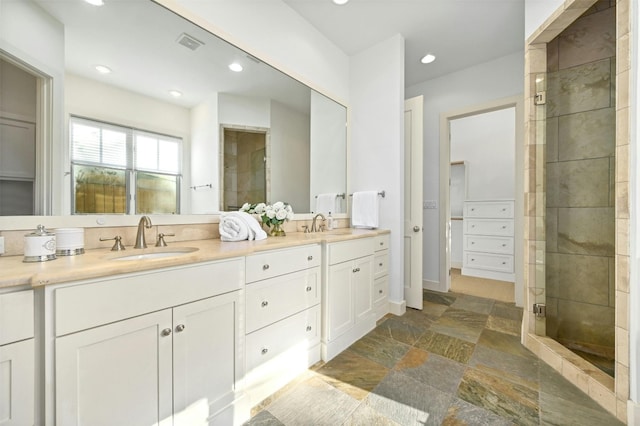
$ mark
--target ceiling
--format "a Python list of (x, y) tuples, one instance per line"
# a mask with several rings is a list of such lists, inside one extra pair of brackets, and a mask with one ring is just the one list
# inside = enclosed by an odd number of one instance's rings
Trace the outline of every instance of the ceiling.
[[(349, 56), (356, 54), (398, 33), (405, 37), (405, 86), (409, 86), (506, 55), (524, 50), (524, 0), (350, 0), (346, 5), (337, 6), (330, 0), (282, 0)], [(436, 62), (426, 65), (420, 63), (420, 59), (428, 52), (437, 56)]]

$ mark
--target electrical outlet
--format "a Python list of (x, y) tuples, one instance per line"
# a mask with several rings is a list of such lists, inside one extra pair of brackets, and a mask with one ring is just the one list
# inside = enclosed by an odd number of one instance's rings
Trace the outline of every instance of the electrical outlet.
[(437, 201), (435, 200), (425, 200), (423, 203), (423, 208), (426, 209), (437, 209)]
[(0, 236), (0, 255), (4, 254), (5, 252), (4, 237), (2, 236)]

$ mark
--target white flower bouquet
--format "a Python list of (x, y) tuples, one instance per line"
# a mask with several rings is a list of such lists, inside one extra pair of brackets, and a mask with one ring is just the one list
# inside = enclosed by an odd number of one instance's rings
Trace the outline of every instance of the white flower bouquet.
[(255, 204), (245, 203), (240, 209), (240, 211), (258, 215), (263, 223), (271, 228), (270, 234), (274, 236), (284, 236), (285, 232), (281, 229), (281, 225), (286, 221), (293, 219), (294, 215), (292, 207), (287, 203), (279, 201), (273, 204), (259, 203)]

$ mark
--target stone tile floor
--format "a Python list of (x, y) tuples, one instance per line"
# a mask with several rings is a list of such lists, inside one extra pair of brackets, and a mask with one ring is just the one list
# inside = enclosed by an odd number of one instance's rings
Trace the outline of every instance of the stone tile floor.
[(450, 293), (446, 294), (424, 291), (424, 311), (408, 309), (402, 317), (388, 316), (372, 331), (329, 362), (317, 365), (254, 409), (254, 416), (246, 425), (546, 425), (620, 425), (619, 421), (521, 345), (519, 339), (522, 310), (511, 304), (473, 296)]

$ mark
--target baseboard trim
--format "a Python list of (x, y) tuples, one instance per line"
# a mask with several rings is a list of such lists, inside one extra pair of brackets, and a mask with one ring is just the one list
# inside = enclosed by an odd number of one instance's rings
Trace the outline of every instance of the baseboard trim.
[(405, 314), (406, 312), (406, 302), (407, 301), (403, 300), (399, 302), (389, 300), (391, 301), (388, 302), (389, 306), (389, 313), (393, 314), (397, 316), (401, 316)]
[(442, 292), (440, 285), (441, 284), (437, 281), (423, 280), (423, 289), (425, 289), (433, 291), (437, 291)]
[(639, 424), (640, 420), (640, 405), (632, 400), (627, 400), (627, 425), (635, 425)]

